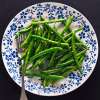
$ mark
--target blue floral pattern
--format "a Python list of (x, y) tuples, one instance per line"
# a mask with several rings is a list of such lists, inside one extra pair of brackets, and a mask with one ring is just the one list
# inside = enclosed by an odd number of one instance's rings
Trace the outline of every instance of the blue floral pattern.
[(17, 26), (14, 22), (10, 27), (12, 31), (15, 31), (17, 27)]
[(83, 30), (86, 32), (89, 32), (90, 30), (89, 25), (84, 25), (84, 26)]
[(85, 38), (85, 33), (83, 32), (82, 31), (79, 35), (81, 39), (84, 38)]
[(81, 23), (84, 27), (82, 32), (78, 34), (78, 37), (84, 42), (85, 42), (89, 49), (86, 56), (82, 66), (82, 73), (80, 76), (79, 72), (74, 72), (70, 74), (69, 75), (64, 81), (63, 83), (60, 83), (60, 85), (53, 86), (49, 86), (44, 88), (41, 84), (40, 80), (32, 81), (32, 79), (25, 78), (25, 89), (29, 91), (30, 92), (41, 95), (50, 96), (60, 95), (71, 92), (72, 91), (77, 88), (85, 82), (92, 72), (95, 67), (97, 61), (98, 53), (98, 44), (97, 40), (96, 35), (91, 25), (88, 21), (81, 13), (74, 9), (66, 5), (57, 3), (50, 3), (45, 2), (47, 3), (40, 3), (29, 7), (20, 12), (17, 16), (15, 16), (8, 26), (4, 34), (2, 41), (2, 55), (5, 66), (8, 72), (11, 77), (17, 84), (21, 86), (21, 76), (19, 70), (21, 62), (18, 54), (16, 45), (14, 43), (14, 37), (15, 33), (23, 27), (33, 18), (37, 19), (38, 18), (41, 16), (45, 16), (44, 15), (45, 12), (47, 14), (46, 18), (52, 19), (59, 18), (66, 18), (70, 15), (72, 15), (74, 16), (74, 20), (72, 21), (78, 21), (78, 23)]

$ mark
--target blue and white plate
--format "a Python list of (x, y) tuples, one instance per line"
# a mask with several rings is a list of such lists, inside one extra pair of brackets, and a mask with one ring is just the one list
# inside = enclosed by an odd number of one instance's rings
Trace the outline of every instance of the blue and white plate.
[(82, 85), (89, 77), (92, 73), (95, 67), (97, 61), (98, 55), (98, 43), (97, 39), (96, 34), (92, 26), (85, 16), (83, 16), (80, 12), (69, 6), (63, 4), (51, 2), (44, 2), (46, 3), (41, 3), (33, 5), (23, 10), (14, 17), (7, 27), (3, 36), (2, 43), (2, 56), (5, 67), (8, 73), (13, 80), (20, 86), (21, 86), (21, 78), (19, 70), (20, 64), (20, 58), (17, 51), (16, 40), (15, 42), (14, 37), (15, 33), (23, 27), (30, 23), (31, 20), (35, 18), (36, 19), (42, 16), (46, 18), (52, 19), (57, 18), (66, 18), (70, 15), (73, 15), (74, 17), (74, 21), (76, 21), (82, 25), (83, 26), (84, 26), (83, 32), (79, 33), (77, 36), (81, 38), (82, 41), (86, 43), (89, 48), (89, 50), (88, 50), (82, 66), (82, 71), (83, 71), (82, 75), (79, 75), (78, 72), (72, 73), (65, 79), (55, 84), (55, 86), (49, 86), (44, 88), (41, 84), (41, 82), (39, 79), (35, 78), (33, 79), (25, 78), (25, 89), (30, 92), (36, 94), (46, 96), (56, 96), (65, 94), (70, 92), (76, 89)]

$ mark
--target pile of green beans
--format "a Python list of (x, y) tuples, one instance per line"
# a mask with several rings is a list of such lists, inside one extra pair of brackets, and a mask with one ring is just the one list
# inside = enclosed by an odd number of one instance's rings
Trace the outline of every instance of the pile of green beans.
[[(87, 51), (87, 47), (76, 35), (77, 32), (82, 31), (82, 27), (76, 30), (75, 31), (70, 29), (70, 26), (73, 21), (73, 16), (70, 16), (66, 19), (58, 19), (48, 20), (41, 17), (39, 20), (32, 20), (32, 22), (30, 26), (24, 28), (17, 32), (15, 38), (17, 38), (22, 34), (28, 35), (27, 36), (21, 43), (21, 44), (20, 48), (23, 49), (23, 52), (21, 56), (21, 65), (20, 72), (26, 76), (33, 78), (34, 76), (42, 78), (41, 79), (43, 87), (44, 86), (52, 85), (56, 82), (68, 76), (71, 72), (78, 71), (81, 73), (82, 73), (81, 68), (82, 68), (82, 64), (85, 57)], [(52, 27), (51, 28), (50, 23), (58, 23), (59, 21), (62, 25), (64, 21), (64, 27), (62, 32), (60, 32), (56, 29), (58, 28)]]

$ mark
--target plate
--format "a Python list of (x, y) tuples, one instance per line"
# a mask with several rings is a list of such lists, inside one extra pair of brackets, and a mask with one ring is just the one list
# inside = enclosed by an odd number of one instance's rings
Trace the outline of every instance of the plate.
[(96, 34), (92, 26), (86, 17), (78, 11), (71, 7), (67, 5), (53, 2), (45, 2), (43, 3), (39, 3), (31, 6), (23, 10), (14, 17), (11, 21), (7, 27), (3, 36), (2, 43), (2, 56), (5, 67), (8, 73), (13, 80), (20, 86), (21, 86), (21, 76), (19, 71), (20, 61), (20, 56), (19, 56), (17, 51), (16, 42), (14, 39), (15, 33), (23, 27), (25, 27), (32, 19), (36, 19), (42, 16), (46, 18), (52, 19), (57, 18), (66, 18), (70, 15), (74, 15), (74, 19), (75, 23), (76, 21), (83, 26), (83, 31), (78, 34), (77, 36), (84, 42), (85, 42), (89, 49), (87, 52), (86, 56), (82, 65), (82, 75), (79, 75), (78, 72), (73, 73), (69, 74), (69, 76), (60, 82), (59, 82), (54, 86), (49, 86), (44, 88), (41, 84), (40, 80), (35, 79), (30, 79), (26, 77), (25, 78), (25, 89), (30, 92), (38, 95), (47, 96), (56, 96), (65, 94), (70, 92), (76, 89), (82, 85), (89, 77), (92, 73), (95, 67), (97, 61), (98, 55), (98, 43), (97, 39)]

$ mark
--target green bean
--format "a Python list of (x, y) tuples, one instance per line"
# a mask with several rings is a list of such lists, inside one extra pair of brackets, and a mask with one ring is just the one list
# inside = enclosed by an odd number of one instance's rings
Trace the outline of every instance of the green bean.
[(49, 67), (52, 66), (53, 66), (55, 58), (54, 60), (54, 58), (57, 52), (56, 50), (51, 57), (50, 61), (48, 65)]
[(31, 30), (28, 35), (24, 42), (21, 44), (21, 47), (25, 47), (30, 41), (31, 40), (32, 30)]
[(33, 40), (29, 45), (29, 46), (25, 60), (24, 73), (26, 71), (26, 67), (27, 67), (30, 56), (31, 50), (32, 52), (33, 44)]
[(33, 40), (35, 37), (35, 39), (45, 41), (59, 46), (69, 47), (68, 43), (62, 43), (50, 40), (51, 39), (47, 39), (43, 37), (36, 35), (32, 35)]
[(57, 35), (60, 40), (65, 43), (65, 41), (61, 35), (60, 34), (60, 33), (55, 30), (48, 25), (47, 27), (53, 32)]
[[(39, 39), (39, 44), (35, 52), (35, 54), (42, 50), (44, 49), (42, 48), (45, 48), (47, 43), (42, 44), (40, 40)], [(38, 31), (39, 36), (44, 37), (46, 36), (46, 32), (45, 34), (46, 29), (45, 31), (43, 27), (41, 27), (39, 28), (42, 30)], [(36, 42), (37, 42), (37, 41), (36, 40)], [(37, 45), (37, 44), (36, 43), (36, 45)]]
[(80, 67), (84, 59), (85, 55), (82, 55), (82, 56), (79, 61)]
[(54, 80), (58, 81), (56, 80), (64, 79), (64, 77), (62, 76), (54, 75), (50, 75), (44, 72), (34, 72), (31, 70), (27, 71), (26, 70), (26, 75), (28, 75), (32, 77), (35, 76), (43, 78), (42, 79)]
[(82, 43), (76, 43), (74, 44), (78, 47), (81, 47), (87, 49), (88, 50), (87, 46), (85, 45), (81, 42)]
[(66, 19), (52, 19), (54, 20), (50, 20), (38, 21), (34, 22), (34, 20), (32, 23), (33, 25), (38, 24), (45, 24), (46, 22), (46, 24), (50, 23), (61, 22), (65, 20)]
[(76, 54), (77, 57), (86, 53), (87, 49), (86, 49), (82, 51), (81, 52)]
[(51, 80), (55, 80), (53, 81), (57, 80), (55, 81), (60, 80), (65, 78), (63, 76), (53, 75), (48, 75), (47, 78)]
[(83, 59), (84, 61), (85, 55), (84, 53), (83, 56), (82, 54), (79, 60), (79, 64), (80, 66), (79, 70), (82, 75), (82, 70), (81, 70)]
[(29, 27), (27, 28), (28, 27), (24, 28), (19, 31), (15, 34), (15, 38), (19, 38), (17, 37), (19, 36), (23, 33), (25, 33), (29, 31), (31, 31), (29, 30), (33, 27)]
[(40, 36), (42, 36), (43, 31), (42, 33), (43, 30), (41, 26), (38, 26), (37, 28), (37, 32), (36, 33)]
[(42, 45), (41, 42), (35, 51), (35, 54), (39, 52), (41, 48)]
[(66, 43), (70, 42), (72, 39), (72, 37), (69, 37), (66, 41)]
[(67, 76), (72, 72), (77, 70), (75, 66), (71, 66), (64, 68), (64, 71), (62, 75), (62, 76), (66, 77)]
[[(66, 60), (67, 59), (72, 57), (72, 53), (71, 52), (69, 53), (64, 55), (60, 60), (62, 62)], [(84, 49), (84, 50), (76, 54), (76, 55), (79, 59), (80, 56), (85, 54), (87, 50), (88, 49)]]
[(37, 54), (36, 54), (32, 57), (31, 58), (29, 62), (30, 63), (37, 58), (38, 58), (47, 54), (49, 54), (55, 51), (59, 51), (64, 50), (60, 47), (53, 47), (49, 49), (44, 49), (46, 50), (42, 51)]
[(66, 19), (66, 23), (63, 31), (61, 34), (62, 35), (67, 31), (72, 22), (74, 17), (73, 16), (69, 16), (67, 20)]
[(57, 67), (63, 67), (71, 64), (75, 62), (73, 61), (75, 60), (71, 59), (63, 63), (57, 64)]
[(43, 82), (44, 80), (43, 85), (44, 87), (45, 85), (45, 87), (51, 84), (53, 84), (57, 81), (62, 80), (60, 79), (64, 79), (64, 77), (63, 76), (53, 75), (47, 75), (47, 77), (43, 77)]
[(43, 82), (43, 86), (45, 87), (49, 85), (51, 83), (49, 79), (49, 81), (46, 79), (44, 79)]
[[(49, 24), (45, 23), (44, 24), (47, 28), (48, 29), (52, 32), (55, 33), (62, 42), (66, 42), (65, 41), (61, 35), (59, 34), (61, 33), (59, 33), (48, 25)], [(45, 20), (42, 16), (41, 19), (41, 20)]]
[(27, 55), (29, 58), (32, 51), (33, 53), (32, 48), (33, 50), (33, 43), (35, 42), (31, 41), (28, 48)]
[(41, 75), (37, 75), (41, 73), (39, 71), (37, 72), (31, 69), (28, 69), (27, 71), (26, 69), (25, 76), (29, 76), (27, 77), (31, 78), (35, 76), (39, 76), (38, 77)]
[[(69, 38), (70, 36), (71, 38), (72, 32), (68, 34), (64, 37), (65, 40)], [(80, 31), (82, 31), (83, 28), (81, 27), (79, 28), (78, 29), (74, 31), (76, 33)]]
[(32, 65), (32, 67), (33, 69), (37, 67), (43, 63), (45, 61), (46, 57), (45, 57), (43, 58), (42, 58), (36, 61), (35, 64)]
[(86, 44), (82, 42), (79, 37), (75, 37), (76, 42), (84, 44)]
[(60, 60), (60, 62), (62, 62), (71, 57), (72, 57), (72, 53), (70, 51), (69, 53), (64, 55)]
[(83, 27), (79, 27), (78, 29), (74, 30), (75, 33), (79, 32), (83, 30)]
[(56, 59), (59, 63), (60, 60), (64, 55), (69, 53), (71, 51), (67, 49), (68, 50), (64, 49), (63, 52), (61, 52), (57, 53), (56, 58)]
[(41, 78), (46, 80), (46, 83), (48, 83), (47, 86), (52, 83), (62, 79), (64, 79), (64, 77), (59, 75), (52, 75), (44, 74), (44, 76), (42, 72), (43, 77)]
[(57, 72), (62, 69), (58, 68), (54, 68), (56, 69), (46, 70), (42, 71), (49, 74), (52, 74)]
[(21, 60), (22, 60), (26, 57), (27, 53), (27, 49), (26, 48), (25, 52), (22, 53)]
[[(71, 59), (70, 58), (73, 56), (71, 54), (73, 53), (71, 53), (64, 55), (60, 60), (60, 62), (62, 62), (69, 58), (70, 59), (71, 60), (67, 60), (66, 62), (58, 64), (58, 66), (63, 66), (61, 67), (65, 66), (70, 65), (70, 64), (75, 62), (73, 61), (75, 60)], [(85, 53), (86, 53), (87, 50), (85, 50), (81, 51), (81, 52), (76, 54), (77, 59), (78, 58)]]
[(64, 78), (63, 76), (54, 75), (50, 75), (46, 73), (43, 73), (42, 71), (41, 76), (41, 77), (47, 79), (52, 80), (56, 80), (56, 81), (61, 79), (65, 79)]
[(73, 33), (71, 33), (67, 34), (64, 38), (65, 40), (69, 38), (72, 34)]
[[(44, 79), (43, 82), (43, 86), (46, 87), (52, 84), (52, 85), (58, 80), (54, 80)], [(59, 78), (59, 80), (60, 80), (60, 79)]]
[(81, 68), (80, 67), (80, 66), (77, 59), (76, 55), (75, 44), (75, 32), (73, 32), (72, 35), (72, 51), (74, 52), (72, 52), (74, 59), (75, 60), (77, 69)]

